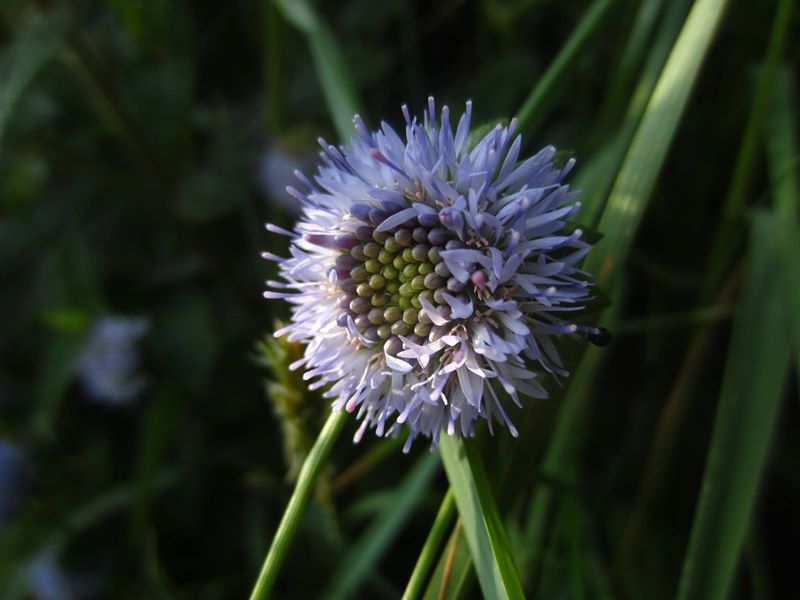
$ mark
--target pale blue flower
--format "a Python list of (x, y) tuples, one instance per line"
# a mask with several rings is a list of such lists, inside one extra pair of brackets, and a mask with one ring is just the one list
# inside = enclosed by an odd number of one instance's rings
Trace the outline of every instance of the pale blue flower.
[(526, 160), (520, 160), (521, 136), (515, 136), (516, 119), (507, 126), (498, 125), (470, 148), (471, 102), (453, 131), (446, 106), (438, 119), (432, 97), (421, 123), (404, 108), (405, 140), (384, 122), (379, 131), (370, 132), (357, 115), (354, 120), (357, 137), (341, 148), (321, 141), (323, 162), (313, 180), (300, 176), (307, 190), (287, 189), (305, 209), (294, 233), (269, 224), (268, 229), (291, 237), (290, 258), (264, 256), (278, 262), (284, 282), (269, 281), (268, 298), (284, 298), (294, 305), (291, 324), (276, 333), (307, 344), (303, 358), (291, 366), (304, 367), (312, 388), (324, 388), (335, 410), (357, 411), (362, 424), (355, 436), (357, 442), (368, 427), (381, 436), (397, 433), (403, 424), (410, 430), (406, 450), (419, 433), (436, 443), (440, 434), (471, 436), (478, 418), (504, 425), (516, 436), (504, 397), (522, 407), (521, 397), (545, 398), (547, 393), (538, 380), (541, 371), (566, 377), (553, 339), (560, 334), (600, 335), (601, 330), (575, 324), (571, 319), (591, 296), (589, 277), (577, 266), (591, 247), (582, 238), (582, 230), (567, 228), (567, 220), (581, 208), (562, 181), (575, 162), (570, 159), (562, 169), (554, 166), (555, 148), (548, 146)]
[(147, 384), (145, 378), (137, 374), (140, 359), (138, 345), (139, 341), (147, 332), (148, 324), (146, 319), (111, 316), (102, 318), (95, 322), (88, 333), (85, 346), (76, 364), (76, 372), (88, 395), (99, 402), (111, 405), (120, 405), (131, 401), (141, 393)]
[(0, 439), (0, 536), (10, 519), (19, 507), (24, 496), (27, 482), (24, 472), (25, 452), (22, 447), (17, 444)]

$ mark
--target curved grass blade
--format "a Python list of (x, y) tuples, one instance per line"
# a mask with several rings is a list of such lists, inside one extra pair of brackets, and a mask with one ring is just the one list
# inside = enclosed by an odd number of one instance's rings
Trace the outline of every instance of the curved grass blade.
[(757, 213), (753, 222), (749, 268), (738, 315), (735, 319), (718, 408), (699, 500), (677, 596), (679, 600), (722, 600), (727, 596), (743, 544), (765, 464), (789, 369), (789, 334), (785, 326), (787, 307), (781, 288), (781, 278), (775, 275), (781, 268), (780, 225), (773, 215)]
[(349, 416), (345, 411), (331, 413), (301, 469), (296, 485), (277, 530), (249, 600), (263, 600), (269, 597), (281, 567), (288, 553), (289, 547), (309, 499), (318, 475), (331, 451), (336, 440)]
[[(641, 220), (700, 68), (726, 4), (725, 0), (698, 0), (691, 10), (656, 85), (622, 166), (601, 219), (599, 228), (606, 236), (588, 257), (585, 270), (595, 273), (597, 285), (606, 290), (616, 288), (633, 239)], [(599, 362), (599, 352), (589, 348), (575, 374), (562, 403), (551, 442), (542, 464), (543, 471), (564, 477), (574, 473), (575, 440), (580, 439), (578, 432), (583, 421), (583, 405)], [(535, 495), (531, 506), (528, 530), (529, 540), (536, 547), (544, 547), (552, 504), (554, 498), (552, 489), (542, 488)], [(540, 567), (541, 557), (537, 557), (526, 571), (534, 577)], [(609, 316), (607, 311), (600, 323), (608, 324)]]
[(320, 84), (332, 119), (341, 141), (346, 142), (353, 134), (352, 118), (356, 114), (361, 113), (359, 100), (355, 85), (346, 66), (341, 50), (329, 28), (318, 16), (309, 3), (304, 0), (274, 0), (287, 20), (303, 32), (306, 37)]
[(469, 547), (483, 594), (486, 599), (505, 598), (524, 598), (518, 572), (511, 553), (509, 542), (477, 450), (474, 445), (460, 438), (444, 435), (440, 437), (439, 449), (464, 530), (464, 535)]
[(322, 597), (332, 600), (338, 600), (354, 597), (359, 587), (371, 573), (388, 549), (390, 544), (401, 527), (405, 524), (424, 495), (425, 490), (436, 473), (439, 462), (437, 454), (428, 454), (420, 459), (404, 479), (385, 500), (383, 507), (376, 516), (373, 523), (360, 539), (352, 545), (340, 562), (341, 566), (331, 582), (327, 593)]
[(416, 600), (422, 592), (430, 568), (437, 556), (442, 539), (455, 513), (455, 504), (452, 490), (449, 488), (443, 499), (437, 514), (410, 578), (401, 600)]

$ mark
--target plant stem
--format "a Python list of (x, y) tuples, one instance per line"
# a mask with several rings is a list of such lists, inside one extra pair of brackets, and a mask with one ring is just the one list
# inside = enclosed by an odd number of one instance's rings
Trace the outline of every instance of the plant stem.
[(427, 538), (411, 575), (401, 600), (412, 600), (418, 597), (422, 591), (426, 578), (435, 558), (437, 558), (440, 543), (455, 512), (455, 504), (452, 490), (448, 488)]
[(332, 413), (325, 424), (301, 469), (296, 486), (276, 532), (256, 583), (249, 600), (263, 600), (268, 598), (302, 517), (320, 471), (325, 463), (348, 417), (348, 413), (341, 411)]

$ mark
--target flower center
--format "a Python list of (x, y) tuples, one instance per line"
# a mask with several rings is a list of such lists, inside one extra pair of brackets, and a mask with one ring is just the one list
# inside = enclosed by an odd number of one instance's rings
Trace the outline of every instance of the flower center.
[[(441, 250), (464, 247), (450, 231), (436, 224), (427, 228), (414, 219), (386, 231), (377, 231), (374, 224), (359, 226), (340, 247), (349, 246), (336, 259), (338, 285), (342, 292), (338, 305), (342, 310), (336, 322), (346, 328), (350, 317), (364, 338), (372, 342), (385, 341), (385, 350), (393, 354), (403, 348), (399, 336), (409, 337), (416, 343), (421, 343), (437, 329), (423, 309), (422, 298), (434, 306), (444, 303), (443, 292), (458, 293), (465, 287), (453, 277), (440, 256)], [(374, 219), (379, 224), (386, 215), (376, 215)]]

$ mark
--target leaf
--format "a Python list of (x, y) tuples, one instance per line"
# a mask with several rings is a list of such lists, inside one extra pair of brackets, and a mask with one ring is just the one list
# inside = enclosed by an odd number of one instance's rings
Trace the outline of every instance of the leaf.
[(33, 12), (28, 20), (20, 28), (12, 43), (0, 57), (0, 150), (6, 127), (18, 99), (37, 74), (56, 54), (65, 40), (73, 25), (73, 20), (66, 11), (57, 10), (46, 13)]
[(486, 599), (505, 598), (525, 598), (505, 530), (489, 485), (487, 477), (476, 448), (465, 439), (442, 435), (439, 442), (440, 454), (455, 500), (483, 594)]
[(793, 328), (793, 343), (798, 375), (800, 373), (800, 244), (800, 223), (798, 219), (798, 207), (800, 203), (800, 182), (797, 175), (798, 148), (794, 133), (797, 129), (798, 121), (794, 111), (797, 104), (793, 86), (794, 82), (789, 69), (785, 67), (778, 71), (772, 100), (765, 126), (766, 146), (770, 179), (773, 190), (773, 204), (776, 214), (780, 221), (780, 234), (787, 299), (789, 303), (789, 323)]
[(739, 238), (739, 221), (741, 213), (752, 187), (752, 180), (759, 148), (759, 136), (773, 90), (776, 70), (786, 45), (792, 25), (792, 17), (793, 0), (780, 0), (776, 12), (766, 54), (755, 90), (752, 104), (734, 169), (733, 176), (725, 201), (711, 251), (700, 300), (708, 302), (731, 265), (733, 252), (737, 249)]
[(439, 462), (436, 454), (428, 454), (419, 460), (389, 496), (383, 501), (381, 510), (376, 516), (372, 524), (364, 533), (360, 539), (350, 546), (329, 586), (329, 591), (322, 596), (331, 600), (355, 597), (360, 586), (373, 572), (400, 530), (409, 519), (420, 500), (424, 497), (424, 493), (436, 473)]
[(627, 255), (687, 103), (689, 96), (726, 4), (726, 0), (698, 0), (693, 6), (650, 98), (644, 115), (633, 139), (598, 227), (607, 237), (587, 258), (586, 270), (595, 274), (597, 285), (610, 290), (620, 272), (623, 261)]
[(775, 277), (781, 266), (780, 225), (773, 215), (758, 212), (753, 221), (749, 266), (738, 315), (735, 320), (723, 380), (721, 394), (700, 494), (677, 596), (679, 600), (722, 600), (727, 596), (749, 524), (766, 460), (789, 369), (790, 343), (785, 325), (787, 308), (781, 289), (781, 277)]
[(274, 0), (286, 19), (305, 34), (323, 93), (332, 119), (341, 142), (347, 142), (354, 133), (352, 121), (354, 115), (361, 113), (357, 90), (347, 67), (340, 48), (329, 28), (316, 14), (310, 4), (304, 0)]
[(517, 116), (520, 130), (529, 133), (542, 121), (546, 114), (545, 110), (558, 92), (565, 76), (574, 64), (587, 43), (593, 35), (597, 33), (610, 8), (615, 4), (614, 0), (596, 0), (591, 6), (543, 75), (539, 78), (536, 85), (520, 109)]

